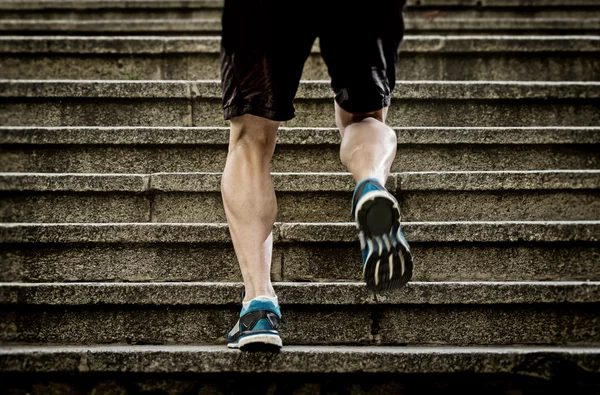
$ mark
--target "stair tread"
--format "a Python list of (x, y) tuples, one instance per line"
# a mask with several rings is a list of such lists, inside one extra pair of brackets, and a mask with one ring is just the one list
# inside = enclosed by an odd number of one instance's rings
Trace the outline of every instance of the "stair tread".
[[(389, 304), (412, 305), (475, 305), (571, 303), (600, 303), (600, 281), (537, 281), (485, 282), (411, 282), (401, 290), (375, 296), (367, 290), (363, 282), (303, 283), (274, 283), (281, 305), (385, 305)], [(205, 282), (187, 282), (109, 283), (93, 282), (89, 283), (0, 283), (0, 304), (7, 305), (152, 305), (187, 306), (208, 305), (212, 306), (239, 305), (243, 283)]]
[[(130, 127), (116, 126), (82, 127), (4, 126), (0, 126), (0, 144), (65, 145), (189, 145), (226, 145), (229, 140), (229, 127), (162, 127), (134, 126)], [(473, 144), (478, 145), (501, 144), (511, 145), (526, 144), (600, 144), (600, 127), (543, 127), (394, 127), (399, 144)], [(341, 143), (339, 132), (336, 128), (300, 128), (280, 127), (278, 131), (277, 144), (312, 145), (330, 145)]]
[[(182, 53), (195, 54), (219, 53), (221, 37), (216, 36), (86, 36), (0, 36), (0, 53), (17, 54), (38, 54), (42, 53), (61, 54), (172, 54)], [(551, 56), (569, 53), (597, 53), (600, 49), (600, 37), (588, 35), (536, 36), (453, 35), (406, 35), (403, 39), (401, 50), (402, 54), (417, 53), (507, 53), (556, 53)], [(319, 47), (316, 43), (313, 47), (313, 52), (319, 53)]]
[[(0, 173), (0, 191), (18, 191), (123, 192), (219, 192), (222, 173), (207, 172), (134, 174), (102, 173), (98, 174), (80, 173)], [(479, 191), (490, 190), (565, 190), (600, 189), (600, 170), (534, 170), (530, 171), (473, 171), (435, 172), (404, 172), (390, 173), (387, 184), (388, 189), (392, 191), (427, 190)], [(275, 190), (284, 192), (312, 192), (316, 191), (349, 192), (353, 191), (355, 183), (350, 173), (332, 172), (271, 172)]]
[(490, 346), (462, 347), (450, 346), (388, 347), (366, 346), (286, 346), (278, 353), (247, 353), (229, 349), (222, 345), (103, 345), (91, 346), (69, 345), (30, 345), (26, 346), (3, 346), (0, 350), (0, 370), (9, 372), (57, 372), (64, 371), (113, 372), (217, 372), (258, 372), (353, 373), (443, 373), (468, 372), (491, 373), (525, 373), (529, 370), (536, 372), (536, 366), (526, 362), (533, 358), (537, 361), (561, 360), (562, 366), (566, 363), (577, 364), (581, 370), (599, 372), (600, 368), (599, 360), (600, 348), (595, 346)]
[[(5, 243), (140, 243), (230, 243), (230, 238), (227, 223), (141, 223), (0, 223), (0, 239)], [(600, 221), (473, 221), (451, 222), (403, 222), (403, 230), (411, 242), (467, 242), (482, 243), (505, 242), (597, 242), (600, 236)], [(276, 222), (273, 229), (274, 242), (328, 242), (345, 243), (357, 241), (356, 225), (352, 222), (328, 223), (286, 223)]]
[[(185, 80), (137, 80), (133, 81), (115, 80), (0, 80), (0, 98), (7, 98), (105, 98), (166, 98), (189, 99), (197, 98), (214, 99), (222, 99), (220, 80), (201, 80), (197, 81)], [(398, 81), (392, 95), (394, 99), (473, 100), (519, 99), (600, 99), (600, 82), (556, 81)], [(330, 81), (321, 80), (305, 80), (300, 82), (296, 99), (331, 99)]]

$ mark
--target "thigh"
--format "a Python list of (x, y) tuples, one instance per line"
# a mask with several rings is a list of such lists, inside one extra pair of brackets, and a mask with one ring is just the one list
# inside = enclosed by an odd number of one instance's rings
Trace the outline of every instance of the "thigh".
[(325, 25), (319, 33), (321, 52), (328, 69), (337, 104), (349, 113), (360, 114), (368, 113), (389, 106), (391, 98), (391, 93), (394, 88), (399, 48), (404, 32), (404, 23), (403, 18), (404, 0), (370, 0), (368, 9), (355, 6), (350, 1), (344, 6), (331, 11), (330, 19), (336, 19), (338, 23)]
[(299, 29), (301, 14), (290, 12), (288, 1), (274, 0), (226, 0), (222, 20), (221, 71), (224, 115), (226, 119), (245, 114), (250, 114), (278, 121), (293, 119), (294, 111), (292, 102), (297, 90), (303, 67), (316, 36), (310, 29)]

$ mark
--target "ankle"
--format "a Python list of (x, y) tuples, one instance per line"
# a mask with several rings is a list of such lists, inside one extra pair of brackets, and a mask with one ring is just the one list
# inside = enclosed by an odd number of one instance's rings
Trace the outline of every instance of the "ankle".
[(278, 298), (279, 297), (275, 296), (260, 295), (248, 301), (243, 301), (243, 307), (244, 309), (248, 309), (250, 305), (250, 303), (254, 300), (264, 301), (268, 301), (272, 302), (275, 306), (279, 306), (278, 299)]
[(259, 288), (249, 289), (251, 287), (246, 287), (245, 296), (243, 302), (249, 302), (254, 299), (258, 297), (277, 298), (276, 294), (272, 286), (264, 288), (264, 287)]

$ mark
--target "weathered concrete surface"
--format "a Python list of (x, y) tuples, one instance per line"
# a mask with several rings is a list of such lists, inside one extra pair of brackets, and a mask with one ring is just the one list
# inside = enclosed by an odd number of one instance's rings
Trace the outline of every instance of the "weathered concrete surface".
[[(589, 280), (600, 279), (599, 258), (600, 249), (591, 245), (576, 245), (563, 244), (551, 246), (547, 244), (513, 243), (465, 244), (421, 243), (414, 242), (409, 238), (414, 259), (413, 280), (418, 281), (478, 281), (503, 280), (507, 281), (532, 280)], [(284, 261), (284, 280), (289, 281), (317, 281), (362, 280), (361, 261), (358, 244), (332, 243), (299, 244), (282, 246)], [(49, 278), (54, 271), (62, 272), (70, 268), (55, 269), (55, 264), (46, 269), (45, 278)], [(28, 262), (22, 267), (37, 266)]]
[[(220, 190), (221, 173), (161, 173), (142, 175), (96, 175), (0, 173), (0, 220), (7, 222), (226, 222)], [(544, 171), (540, 172), (480, 172), (392, 173), (388, 179), (387, 189), (398, 196), (404, 221), (509, 220), (581, 220), (600, 219), (600, 171)], [(349, 220), (349, 207), (355, 182), (349, 173), (271, 173), (278, 199), (278, 222), (345, 222)], [(396, 187), (397, 179), (401, 182), (401, 188)]]
[[(508, 242), (513, 241), (536, 242), (597, 242), (599, 235), (600, 221), (592, 221), (572, 222), (568, 221), (546, 222), (509, 221), (505, 222), (438, 222), (404, 223), (402, 228), (409, 239), (416, 242)], [(278, 227), (279, 240), (290, 242), (321, 242), (325, 240), (335, 242), (348, 242), (355, 241), (355, 230), (354, 223), (317, 223), (313, 224), (305, 223), (280, 223)], [(14, 227), (15, 235), (22, 231), (41, 231), (46, 230), (51, 232), (50, 227), (41, 227), (33, 226), (28, 229), (26, 225), (19, 228)], [(12, 228), (8, 224), (3, 230), (7, 231)], [(66, 233), (71, 229), (65, 228)]]
[[(373, 296), (362, 283), (353, 282), (313, 283), (297, 283), (287, 282), (275, 283), (275, 289), (282, 305), (293, 306), (338, 306), (383, 305), (389, 308), (400, 305), (439, 305), (503, 305), (577, 303), (600, 303), (600, 282), (548, 281), (544, 282), (411, 282), (400, 290)], [(243, 288), (243, 283), (189, 282), (151, 283), (0, 283), (0, 304), (26, 306), (86, 306), (90, 305), (139, 306), (214, 306), (237, 306), (240, 302), (240, 295)]]
[[(229, 129), (213, 127), (134, 128), (122, 127), (0, 127), (0, 170), (11, 172), (143, 173), (164, 172), (222, 172), (225, 164)], [(397, 155), (391, 171), (519, 170), (552, 169), (600, 169), (600, 128), (572, 128), (534, 127), (529, 128), (396, 128), (398, 142)], [(347, 171), (339, 159), (339, 133), (336, 129), (280, 128), (271, 169), (275, 172), (319, 171), (332, 172)]]
[(0, 191), (25, 192), (25, 191), (38, 192), (128, 192), (132, 193), (148, 191), (149, 186), (150, 175), (120, 174), (66, 174), (44, 173), (0, 173)]
[[(219, 36), (196, 37), (192, 36), (179, 37), (163, 36), (121, 36), (73, 36), (5, 36), (0, 38), (0, 53), (7, 54), (109, 54), (113, 55), (124, 54), (130, 55), (141, 54), (167, 55), (172, 54), (219, 54), (221, 40)], [(557, 56), (566, 53), (580, 54), (585, 53), (595, 54), (599, 49), (600, 39), (594, 36), (458, 36), (433, 35), (429, 36), (415, 36), (405, 35), (401, 45), (401, 52), (408, 53), (494, 53), (504, 52), (508, 55), (512, 53), (541, 53), (546, 54), (555, 52)], [(318, 40), (316, 40), (311, 52), (319, 53), (320, 49)]]
[[(597, 329), (600, 319), (597, 312), (600, 295), (598, 282), (510, 283), (414, 283), (389, 297), (377, 297), (384, 306), (373, 309), (360, 304), (374, 304), (373, 298), (362, 284), (279, 284), (277, 289), (285, 314), (282, 330), (283, 339), (290, 344), (309, 344), (364, 343), (372, 340), (371, 327), (372, 311), (377, 311), (375, 340), (396, 344), (577, 344), (590, 344), (599, 341)], [(210, 343), (221, 340), (238, 310), (240, 284), (151, 284), (127, 284), (91, 283), (85, 284), (2, 284), (3, 323), (2, 342), (93, 343)], [(386, 306), (392, 300), (396, 302), (393, 306)], [(531, 328), (545, 328), (541, 332)]]
[(0, 221), (5, 222), (103, 222), (147, 222), (151, 220), (151, 212), (152, 196), (148, 195), (113, 193), (59, 193), (37, 192), (28, 193), (7, 191), (0, 193)]
[[(45, 20), (41, 19), (27, 20), (12, 19), (8, 20), (0, 20), (0, 32), (11, 34), (48, 34), (52, 35), (65, 34), (114, 34), (125, 35), (133, 33), (137, 35), (141, 34), (204, 35), (219, 35), (221, 31), (221, 21), (217, 19), (201, 19), (195, 20), (162, 18), (151, 20), (129, 19), (124, 24), (122, 19), (110, 20)], [(405, 31), (410, 34), (515, 34), (541, 34), (545, 35), (560, 34), (587, 34), (596, 35), (600, 26), (600, 22), (597, 18), (585, 19), (575, 19), (566, 17), (546, 18), (535, 19), (519, 17), (513, 18), (478, 18), (458, 19), (450, 18), (426, 19), (418, 17), (405, 19)]]
[[(54, 282), (64, 281), (241, 281), (238, 263), (231, 244), (207, 243), (181, 243), (165, 244), (156, 242), (148, 244), (118, 244), (28, 245), (26, 249), (21, 245), (5, 246), (0, 252), (0, 281)], [(417, 243), (409, 238), (415, 261), (413, 280), (418, 281), (445, 281), (600, 280), (600, 250), (595, 244), (565, 243), (556, 244), (516, 242), (512, 243)], [(358, 242), (350, 243), (315, 243), (275, 244), (272, 262), (272, 278), (276, 281), (362, 281), (361, 260)]]
[(427, 307), (410, 307), (402, 306), (382, 309), (379, 322), (381, 343), (388, 344), (456, 344), (462, 345), (477, 344), (534, 344), (597, 343), (600, 338), (597, 330), (600, 325), (600, 317), (597, 312), (598, 305), (575, 307), (561, 305), (541, 306), (534, 305), (519, 309), (510, 306), (497, 306), (493, 308), (477, 306)]
[[(3, 330), (0, 334), (2, 343), (26, 342), (71, 343), (187, 344), (194, 343), (198, 344), (225, 343), (227, 335), (239, 317), (239, 293), (237, 306), (218, 307), (214, 306), (188, 306), (184, 307), (168, 306), (131, 307), (125, 306), (84, 306), (80, 307), (64, 306), (49, 308), (24, 307), (15, 312), (3, 308)], [(367, 343), (372, 340), (370, 313), (367, 308), (355, 307), (300, 306), (288, 308), (283, 314), (282, 323), (287, 329), (281, 332), (282, 339), (289, 344), (356, 344)]]
[[(225, 126), (221, 112), (221, 93), (218, 81), (183, 82), (117, 81), (51, 81), (7, 80), (0, 83), (0, 125), (24, 126), (28, 125), (45, 126), (140, 126)], [(589, 126), (600, 124), (600, 116), (596, 110), (597, 102), (600, 97), (600, 83), (506, 82), (451, 82), (405, 81), (398, 84), (390, 109), (389, 124), (395, 126)], [(295, 100), (296, 118), (288, 122), (286, 126), (334, 126), (333, 111), (323, 111), (332, 106), (331, 90), (328, 83), (323, 81), (306, 81), (301, 83)]]
[[(69, 146), (37, 145), (3, 145), (0, 149), (0, 168), (3, 172), (112, 173), (196, 172), (223, 172), (227, 151), (227, 145), (178, 146), (163, 144), (155, 147), (150, 143), (139, 145), (86, 145)], [(586, 145), (565, 144), (531, 145), (499, 145), (481, 144), (469, 145), (450, 143), (451, 144), (399, 145), (391, 171), (457, 171), (470, 170), (474, 171), (497, 170), (600, 169), (600, 146), (592, 144)], [(278, 144), (272, 160), (271, 171), (278, 172), (316, 171), (323, 172), (347, 172), (339, 158), (339, 146), (331, 144)]]
[[(165, 307), (87, 306), (83, 307), (58, 306), (54, 307), (20, 307), (18, 311), (3, 308), (4, 326), (10, 330), (0, 333), (2, 343), (40, 343), (93, 344), (104, 343), (161, 344), (224, 343), (225, 334), (230, 330), (239, 313), (239, 307), (217, 308), (210, 306)], [(597, 329), (599, 322), (597, 305), (579, 306), (551, 305), (546, 307), (517, 305), (484, 307), (468, 306), (454, 306), (442, 308), (418, 307), (401, 307), (382, 311), (383, 318), (378, 321), (379, 335), (383, 344), (446, 345), (575, 344), (593, 344), (599, 341)], [(371, 332), (371, 309), (366, 307), (286, 306), (280, 333), (285, 344), (366, 344), (374, 342)]]
[[(3, 243), (125, 243), (197, 243), (230, 242), (227, 224), (219, 223), (186, 224), (182, 223), (160, 224), (156, 223), (104, 224), (36, 224), (19, 223), (15, 224), (0, 224), (0, 233)], [(476, 242), (480, 243), (509, 242), (597, 242), (600, 235), (600, 221), (508, 221), (504, 222), (440, 222), (404, 223), (403, 228), (410, 240), (417, 242)], [(291, 242), (357, 242), (355, 223), (350, 222), (344, 223), (274, 223), (274, 241)]]
[[(402, 216), (405, 221), (461, 221), (548, 220), (590, 220), (600, 218), (600, 191), (514, 191), (499, 190), (495, 191), (460, 192), (432, 191), (400, 193)], [(306, 205), (310, 202), (301, 202)]]
[[(9, 36), (0, 38), (0, 63), (3, 78), (25, 79), (132, 80), (203, 80), (220, 78), (219, 58), (220, 37), (81, 37)], [(599, 37), (575, 36), (554, 37), (516, 36), (406, 36), (401, 47), (401, 63), (397, 73), (398, 80), (463, 80), (592, 81), (600, 79), (600, 63), (596, 55), (600, 48)], [(319, 45), (315, 44), (313, 52), (305, 64), (302, 79), (329, 79), (327, 68), (319, 53)]]
[(585, 371), (599, 372), (598, 349), (594, 347), (389, 347), (312, 347), (308, 346), (286, 347), (279, 353), (242, 353), (236, 350), (229, 350), (222, 346), (150, 346), (103, 345), (99, 346), (15, 346), (3, 348), (1, 362), (2, 371), (23, 372), (114, 372), (118, 371), (163, 373), (170, 372), (246, 372), (261, 373), (272, 372), (341, 373), (412, 373), (469, 372), (490, 373), (526, 371), (533, 357), (538, 362), (560, 360), (567, 361)]
[[(180, 146), (213, 145), (220, 146), (229, 144), (229, 127), (46, 127), (34, 126), (28, 127), (2, 126), (0, 130), (0, 142), (4, 145), (18, 144), (35, 145), (82, 145), (87, 146), (100, 145), (104, 146), (135, 145), (176, 145)], [(410, 145), (508, 145), (512, 146), (529, 145), (600, 145), (600, 127), (537, 127), (394, 127), (399, 147)], [(339, 145), (341, 141), (340, 134), (336, 128), (310, 128), (306, 127), (292, 128), (281, 126), (278, 131), (277, 140), (278, 145)]]
[[(3, 224), (0, 239), (4, 241), (0, 260), (2, 281), (239, 281), (241, 276), (226, 226), (219, 224), (155, 224), (101, 224), (93, 225)], [(535, 223), (510, 223), (404, 224), (404, 229), (413, 251), (415, 264), (414, 277), (415, 281), (572, 280), (600, 280), (600, 250), (597, 245), (598, 235), (597, 222), (569, 223)], [(349, 223), (336, 225), (310, 224), (298, 225), (278, 224), (274, 231), (275, 245), (272, 276), (275, 280), (296, 281), (344, 281), (361, 279), (359, 248), (354, 227)]]
[[(301, 395), (325, 393), (341, 393), (353, 395), (401, 393), (407, 391), (421, 391), (425, 393), (443, 393), (467, 393), (472, 390), (481, 388), (498, 393), (506, 393), (535, 390), (539, 392), (551, 392), (558, 389), (567, 391), (575, 386), (583, 391), (592, 390), (599, 379), (580, 368), (567, 377), (561, 376), (560, 363), (566, 361), (544, 356), (540, 362), (546, 366), (551, 365), (545, 372), (541, 367), (529, 366), (517, 367), (514, 373), (479, 374), (470, 372), (438, 373), (434, 375), (415, 374), (387, 375), (376, 375), (369, 373), (338, 373), (334, 375), (328, 375), (305, 373), (271, 373), (261, 374), (258, 381), (253, 382), (251, 391), (263, 393), (279, 393)], [(8, 372), (0, 375), (5, 390), (9, 393), (28, 393), (35, 395), (54, 393), (85, 394), (90, 393), (107, 393), (124, 395), (144, 392), (165, 393), (169, 394), (194, 392), (199, 394), (224, 395), (248, 392), (247, 373), (185, 373), (181, 374), (163, 373), (112, 373), (74, 374), (54, 372), (50, 375), (40, 373)]]

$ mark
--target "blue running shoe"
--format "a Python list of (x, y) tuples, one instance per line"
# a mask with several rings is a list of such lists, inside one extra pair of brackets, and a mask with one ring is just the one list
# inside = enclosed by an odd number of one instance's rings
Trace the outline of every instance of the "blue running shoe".
[(242, 308), (239, 321), (228, 335), (228, 347), (246, 350), (270, 350), (274, 351), (279, 350), (282, 346), (282, 341), (279, 335), (278, 329), (281, 318), (280, 308), (270, 301), (252, 300), (247, 310)]
[(363, 276), (368, 289), (377, 292), (393, 290), (403, 287), (412, 277), (413, 267), (412, 254), (400, 226), (400, 211), (399, 204), (392, 194), (374, 178), (367, 178), (359, 182), (354, 191), (351, 214), (356, 222), (358, 229), (363, 261)]

